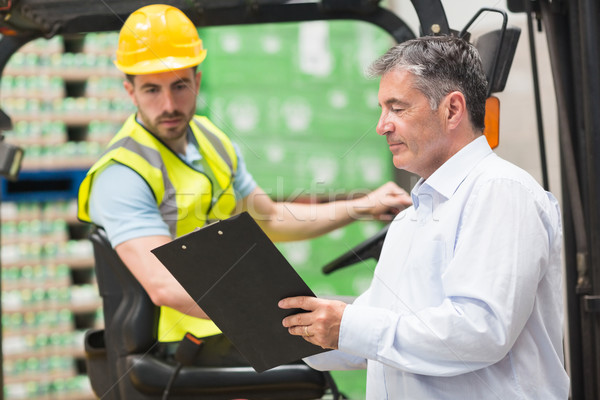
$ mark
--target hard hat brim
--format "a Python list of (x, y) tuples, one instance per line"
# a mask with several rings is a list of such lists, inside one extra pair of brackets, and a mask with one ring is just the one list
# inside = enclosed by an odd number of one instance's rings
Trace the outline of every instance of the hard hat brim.
[(206, 56), (206, 50), (202, 50), (198, 56), (194, 57), (170, 57), (154, 60), (145, 61), (129, 66), (122, 65), (116, 60), (112, 61), (118, 69), (124, 73), (130, 75), (141, 75), (166, 72), (184, 69), (194, 67), (203, 62)]

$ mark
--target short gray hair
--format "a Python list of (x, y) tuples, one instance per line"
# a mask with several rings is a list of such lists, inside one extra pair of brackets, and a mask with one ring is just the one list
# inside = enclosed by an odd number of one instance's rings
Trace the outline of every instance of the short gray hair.
[(411, 72), (415, 77), (415, 88), (424, 94), (429, 101), (432, 110), (436, 110), (444, 97), (452, 91), (460, 91), (465, 97), (470, 120), (475, 129), (484, 131), (485, 105), (487, 94), (487, 81), (479, 54), (476, 48), (463, 39), (452, 36), (428, 36), (406, 41), (393, 47), (371, 65), (368, 72), (371, 77), (382, 76), (393, 70), (401, 70)]

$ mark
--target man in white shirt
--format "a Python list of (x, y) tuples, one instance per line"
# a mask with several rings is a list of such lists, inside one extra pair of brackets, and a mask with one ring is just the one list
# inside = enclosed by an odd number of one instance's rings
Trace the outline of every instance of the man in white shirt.
[(281, 308), (302, 308), (309, 312), (287, 317), (282, 323), (290, 332), (324, 348), (337, 349), (304, 360), (317, 369), (350, 369), (367, 368), (367, 399), (568, 399), (569, 379), (563, 367), (563, 322), (561, 249), (562, 231), (559, 207), (554, 197), (543, 190), (528, 173), (494, 155), (483, 135), (486, 93), (486, 80), (477, 50), (465, 41), (451, 37), (427, 37), (409, 41), (394, 47), (372, 65), (373, 75), (381, 76), (379, 99), (382, 112), (377, 128), (378, 134), (386, 137), (396, 167), (418, 174), (421, 178), (411, 193), (414, 205), (397, 216), (390, 227), (370, 288), (352, 304), (305, 297), (288, 298), (281, 301)]

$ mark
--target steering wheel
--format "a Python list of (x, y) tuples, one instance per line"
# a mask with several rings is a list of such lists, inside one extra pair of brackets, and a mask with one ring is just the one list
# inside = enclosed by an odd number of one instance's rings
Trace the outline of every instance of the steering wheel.
[(389, 228), (389, 224), (373, 236), (365, 240), (326, 265), (322, 269), (323, 274), (329, 274), (338, 269), (349, 266), (361, 261), (371, 258), (378, 260), (380, 255), (385, 237)]

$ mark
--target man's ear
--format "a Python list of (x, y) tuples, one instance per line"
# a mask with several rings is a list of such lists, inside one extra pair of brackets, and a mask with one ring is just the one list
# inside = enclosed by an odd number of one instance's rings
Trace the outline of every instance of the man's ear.
[(460, 124), (463, 118), (467, 117), (466, 101), (464, 96), (460, 91), (455, 91), (450, 93), (444, 98), (443, 105), (446, 112), (445, 118), (448, 129), (456, 129)]
[(197, 71), (197, 72), (195, 76), (196, 88), (196, 92), (199, 93), (200, 86), (201, 82), (202, 71)]
[(138, 106), (137, 102), (134, 95), (134, 84), (127, 79), (123, 81), (123, 86), (129, 96), (136, 107)]

